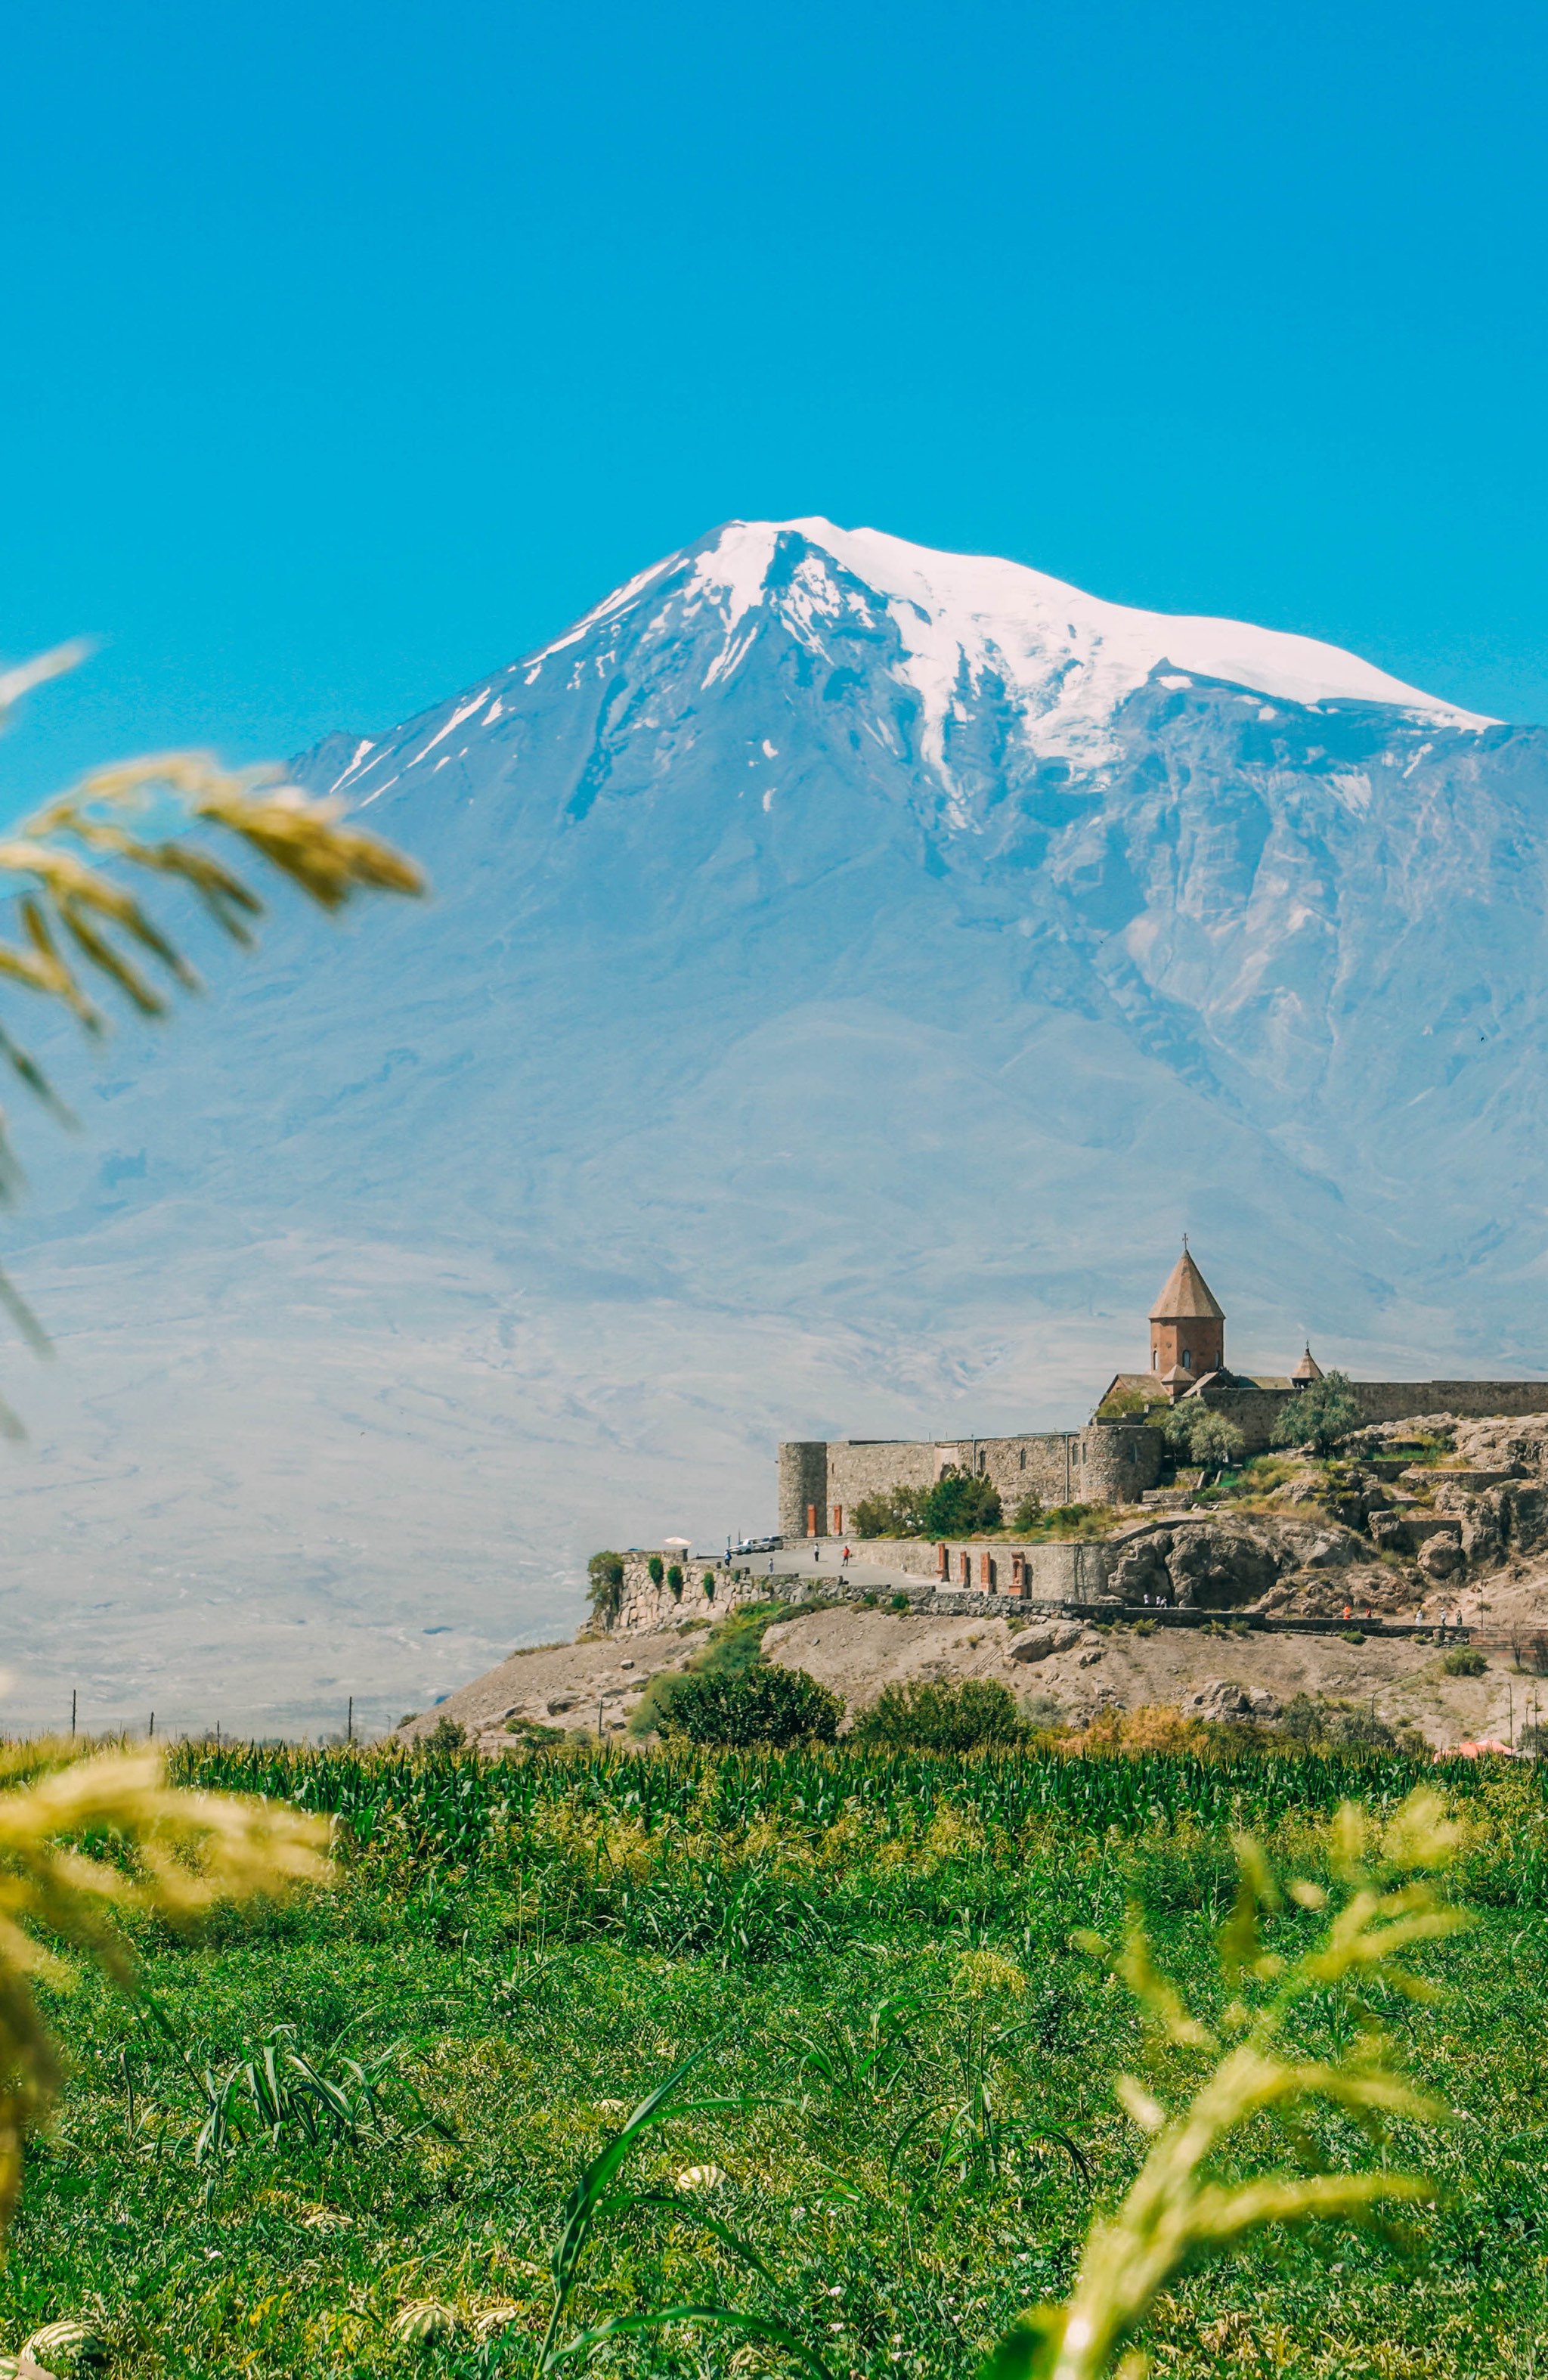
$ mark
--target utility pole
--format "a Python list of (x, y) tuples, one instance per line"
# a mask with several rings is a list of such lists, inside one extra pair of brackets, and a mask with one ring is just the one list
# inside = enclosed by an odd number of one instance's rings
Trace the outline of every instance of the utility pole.
[(346, 1724), (346, 1743), (353, 1743), (353, 1696), (348, 1700), (348, 1715)]
[(149, 1740), (153, 1742), (155, 1736), (155, 1715), (153, 1709), (150, 1715), (149, 1729)]
[(72, 1690), (72, 1701), (70, 1725), (69, 1732), (71, 1739), (75, 1738), (77, 1728), (77, 1712), (78, 1690)]

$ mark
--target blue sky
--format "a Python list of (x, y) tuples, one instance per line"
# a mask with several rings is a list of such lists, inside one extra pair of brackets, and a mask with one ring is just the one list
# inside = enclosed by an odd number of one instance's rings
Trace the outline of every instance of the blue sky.
[(35, 702), (4, 757), (13, 799), (108, 754), (198, 740), (243, 758), (295, 751), (331, 727), (380, 729), (550, 634), (628, 574), (726, 516), (824, 513), (937, 545), (1010, 553), (1121, 601), (1232, 613), (1329, 638), (1474, 709), (1548, 719), (1542, 11), (1513, 6), (994, 5), (575, 6), (87, 2), (10, 14), (0, 117), (0, 197), (6, 226), (0, 653), (13, 657), (81, 629), (107, 640), (88, 672)]

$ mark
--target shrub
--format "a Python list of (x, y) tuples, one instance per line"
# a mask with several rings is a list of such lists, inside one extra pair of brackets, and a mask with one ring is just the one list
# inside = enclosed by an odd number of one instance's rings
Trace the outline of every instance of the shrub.
[(895, 1615), (900, 1616), (907, 1614), (912, 1608), (909, 1597), (901, 1591), (893, 1594), (888, 1609)]
[(466, 1742), (466, 1730), (459, 1723), (448, 1717), (442, 1717), (423, 1740), (427, 1747), (432, 1751), (444, 1753), (454, 1752), (463, 1748)]
[(1022, 1706), (1022, 1715), (1029, 1728), (1038, 1730), (1051, 1730), (1064, 1725), (1063, 1708), (1052, 1694), (1043, 1694), (1028, 1696)]
[(588, 1596), (594, 1617), (604, 1624), (611, 1624), (617, 1617), (622, 1605), (624, 1571), (623, 1558), (615, 1550), (606, 1549), (594, 1554), (588, 1563)]
[(1041, 1497), (1036, 1492), (1029, 1492), (1019, 1500), (1012, 1514), (1011, 1528), (1019, 1534), (1029, 1534), (1038, 1526), (1043, 1517), (1043, 1504)]
[(918, 1536), (922, 1531), (921, 1509), (926, 1490), (900, 1485), (875, 1497), (862, 1499), (854, 1507), (851, 1516), (855, 1534), (862, 1538)]
[(505, 1720), (505, 1732), (530, 1749), (535, 1750), (563, 1743), (566, 1731), (562, 1728), (549, 1726), (533, 1719), (517, 1716)]
[(696, 1744), (741, 1748), (760, 1745), (781, 1748), (804, 1742), (834, 1742), (845, 1705), (804, 1671), (760, 1665), (738, 1676), (695, 1672), (678, 1681), (663, 1717), (664, 1730)]
[(681, 1598), (684, 1582), (684, 1573), (682, 1566), (674, 1562), (666, 1570), (666, 1583), (676, 1599)]
[(1483, 1654), (1474, 1647), (1463, 1646), (1448, 1653), (1443, 1658), (1442, 1668), (1445, 1673), (1451, 1676), (1469, 1677), (1481, 1676), (1487, 1671), (1488, 1664)]
[(1116, 1519), (1112, 1508), (1105, 1504), (1076, 1502), (1049, 1508), (1043, 1513), (1036, 1534), (1045, 1539), (1061, 1541), (1078, 1538), (1090, 1540), (1103, 1538)]
[(1429, 1748), (1421, 1735), (1410, 1726), (1396, 1729), (1376, 1716), (1367, 1704), (1348, 1704), (1300, 1693), (1286, 1706), (1280, 1722), (1283, 1731), (1293, 1740), (1319, 1748), (1397, 1751), (1426, 1755)]
[(652, 1584), (659, 1587), (663, 1582), (665, 1573), (662, 1558), (653, 1554), (647, 1560), (647, 1572)]
[(936, 1484), (922, 1498), (919, 1509), (923, 1534), (940, 1538), (978, 1535), (999, 1529), (1003, 1512), (999, 1495), (987, 1477), (948, 1465)]
[(1334, 1369), (1321, 1380), (1311, 1383), (1285, 1407), (1276, 1424), (1272, 1438), (1276, 1446), (1308, 1446), (1323, 1456), (1361, 1424), (1360, 1409), (1347, 1375)]
[(713, 1572), (707, 1570), (702, 1573), (701, 1584), (702, 1589), (707, 1598), (713, 1599), (715, 1588), (715, 1576)]
[(1031, 1730), (1008, 1687), (995, 1681), (967, 1680), (949, 1683), (921, 1682), (889, 1685), (855, 1728), (856, 1741), (868, 1745), (942, 1752), (962, 1752), (988, 1744), (1022, 1742)]

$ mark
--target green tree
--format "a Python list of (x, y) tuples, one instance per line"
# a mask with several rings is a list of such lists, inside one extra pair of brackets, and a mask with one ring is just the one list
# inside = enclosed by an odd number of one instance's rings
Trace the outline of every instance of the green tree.
[(588, 1597), (594, 1618), (603, 1625), (611, 1625), (616, 1620), (622, 1606), (624, 1579), (623, 1557), (613, 1549), (605, 1549), (593, 1554), (588, 1562)]
[(1003, 1511), (998, 1492), (986, 1476), (948, 1465), (933, 1487), (922, 1498), (919, 1509), (922, 1534), (939, 1538), (982, 1535), (1000, 1528)]
[(851, 1513), (855, 1535), (863, 1538), (915, 1536), (922, 1533), (921, 1511), (927, 1490), (899, 1485), (874, 1497), (860, 1499)]
[(1246, 1449), (1242, 1431), (1225, 1415), (1192, 1398), (1186, 1398), (1167, 1413), (1160, 1427), (1174, 1462), (1197, 1465), (1206, 1473), (1215, 1475), (1240, 1462)]
[(1023, 1741), (1032, 1730), (1008, 1687), (998, 1682), (971, 1679), (953, 1682), (917, 1682), (889, 1684), (856, 1725), (855, 1739), (865, 1745), (952, 1753)]
[(1336, 1369), (1310, 1384), (1288, 1403), (1278, 1417), (1273, 1434), (1274, 1445), (1288, 1447), (1310, 1446), (1316, 1454), (1324, 1456), (1347, 1435), (1361, 1425), (1361, 1410), (1348, 1377)]
[(1190, 1435), (1190, 1448), (1194, 1462), (1202, 1467), (1207, 1475), (1216, 1475), (1240, 1463), (1246, 1449), (1242, 1431), (1224, 1415), (1202, 1407)]
[(664, 1731), (698, 1744), (739, 1748), (765, 1745), (779, 1748), (803, 1742), (834, 1742), (844, 1708), (843, 1702), (804, 1671), (759, 1664), (739, 1675), (693, 1673), (678, 1681), (661, 1719)]

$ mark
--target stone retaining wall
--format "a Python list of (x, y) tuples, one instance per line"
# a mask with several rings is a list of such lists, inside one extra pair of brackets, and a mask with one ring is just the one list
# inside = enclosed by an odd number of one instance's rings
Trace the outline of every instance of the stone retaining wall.
[[(1105, 1625), (1139, 1621), (1151, 1628), (1220, 1628), (1224, 1614), (1209, 1609), (1160, 1608), (1044, 1596), (1013, 1597), (994, 1592), (938, 1590), (925, 1582), (897, 1591), (906, 1597), (909, 1616), (977, 1619), (986, 1616), (1022, 1620), (1049, 1618)], [(722, 1576), (717, 1588), (716, 1611), (768, 1602), (878, 1603), (884, 1608), (893, 1599), (890, 1592), (847, 1580), (813, 1580), (808, 1574), (777, 1574), (773, 1577)], [(1262, 1633), (1344, 1635), (1351, 1625), (1345, 1618), (1290, 1615), (1252, 1610), (1230, 1615), (1232, 1626)], [(1367, 1619), (1359, 1624), (1366, 1639), (1420, 1636), (1456, 1645), (1469, 1642), (1478, 1633), (1460, 1623), (1439, 1629), (1432, 1623)], [(667, 1627), (712, 1612), (701, 1593), (685, 1594), (680, 1605), (668, 1598), (669, 1609), (637, 1621), (621, 1615), (618, 1629)], [(624, 1613), (644, 1608), (637, 1600), (629, 1600)], [(643, 1561), (636, 1566), (649, 1586)]]
[[(913, 1598), (943, 1591), (941, 1609), (984, 1609), (991, 1602), (1015, 1611), (1034, 1600), (1053, 1606), (1105, 1593), (1112, 1558), (1106, 1543), (1058, 1543), (1020, 1548), (998, 1542), (958, 1542), (945, 1546), (946, 1575), (940, 1578), (937, 1546), (925, 1540), (855, 1541), (858, 1559), (877, 1566), (904, 1571), (919, 1584), (903, 1590)], [(828, 1576), (780, 1570), (778, 1553), (770, 1575), (766, 1556), (727, 1568), (701, 1560), (685, 1566), (683, 1588), (674, 1594), (664, 1574), (659, 1586), (649, 1576), (649, 1555), (634, 1551), (624, 1557), (624, 1583), (612, 1633), (651, 1633), (692, 1620), (713, 1621), (745, 1604), (832, 1597), (888, 1596), (892, 1590), (851, 1582), (836, 1561)], [(705, 1593), (705, 1575), (713, 1579), (713, 1594)]]

